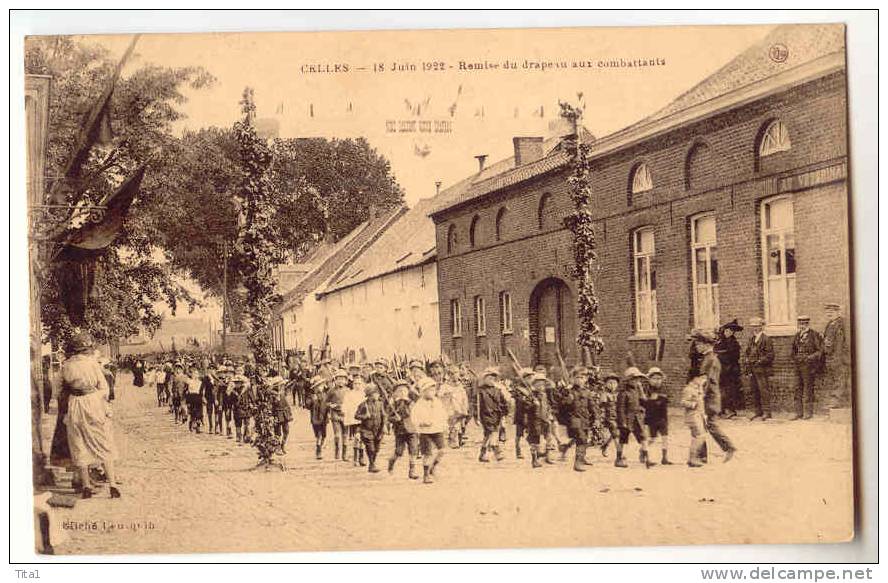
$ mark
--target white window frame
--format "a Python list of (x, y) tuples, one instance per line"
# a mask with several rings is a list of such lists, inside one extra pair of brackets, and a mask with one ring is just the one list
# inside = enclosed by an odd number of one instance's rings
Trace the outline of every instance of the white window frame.
[[(794, 199), (788, 195), (782, 195), (761, 200), (760, 208), (760, 237), (764, 310), (766, 329), (770, 334), (793, 334), (797, 329), (797, 309), (796, 270), (791, 274), (786, 273), (786, 234), (795, 235), (794, 214)], [(792, 223), (790, 227), (778, 227), (768, 226), (767, 211), (773, 204), (782, 201), (789, 201), (792, 214)], [(787, 309), (786, 318), (782, 321), (776, 321), (772, 318), (770, 302), (770, 288), (775, 285), (779, 285), (785, 288)], [(779, 239), (779, 250), (781, 254), (782, 273), (774, 276), (769, 275), (768, 253), (768, 235), (777, 235)]]
[(501, 330), (503, 334), (509, 334), (513, 333), (512, 304), (510, 291), (502, 291), (500, 294), (500, 318), (502, 330)]
[(648, 165), (645, 163), (641, 163), (633, 170), (631, 192), (633, 194), (642, 193), (653, 189), (653, 184)]
[[(694, 328), (717, 328), (720, 322), (718, 283), (713, 283), (712, 276), (712, 251), (718, 249), (717, 234), (717, 222), (715, 214), (711, 212), (707, 212), (691, 217), (691, 246), (692, 294), (694, 313)], [(714, 224), (715, 239), (707, 241), (697, 240), (697, 225), (701, 220), (711, 219)], [(708, 297), (712, 310), (710, 314), (701, 314), (701, 307), (698, 303), (698, 293), (701, 289)], [(705, 282), (701, 284), (697, 266), (697, 257), (698, 251), (703, 251), (705, 258)], [(710, 316), (705, 320), (703, 316)]]
[(457, 297), (450, 301), (452, 337), (462, 337), (462, 322), (460, 301)]
[(477, 337), (486, 336), (486, 302), (483, 296), (475, 296), (474, 303), (474, 312), (475, 334)]
[(781, 152), (791, 150), (791, 142), (788, 130), (783, 122), (779, 120), (775, 120), (769, 124), (762, 136), (759, 146), (759, 157), (762, 158)]
[[(656, 336), (658, 332), (656, 291), (655, 283), (651, 276), (651, 264), (655, 260), (656, 248), (655, 230), (651, 225), (635, 229), (632, 233), (632, 249), (635, 301), (635, 331), (637, 336)], [(639, 259), (643, 259), (644, 267), (646, 273), (649, 289), (645, 291), (641, 291), (638, 265)], [(651, 250), (639, 250), (640, 235), (644, 232), (651, 232)], [(649, 305), (651, 311), (650, 315), (651, 327), (646, 329), (642, 325), (642, 309), (644, 305)]]

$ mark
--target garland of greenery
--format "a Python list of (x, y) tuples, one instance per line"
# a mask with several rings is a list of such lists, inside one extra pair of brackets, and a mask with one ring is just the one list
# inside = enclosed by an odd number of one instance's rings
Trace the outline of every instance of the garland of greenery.
[(273, 267), (281, 261), (274, 242), (273, 218), (275, 211), (273, 190), (269, 176), (272, 154), (265, 139), (258, 137), (253, 121), (256, 112), (252, 89), (246, 88), (241, 101), (243, 119), (234, 124), (234, 132), (239, 148), (243, 172), (243, 182), (240, 190), (245, 216), (238, 243), (238, 250), (242, 256), (243, 283), (246, 289), (246, 311), (248, 327), (248, 339), (255, 359), (256, 369), (252, 379), (256, 392), (254, 416), (256, 435), (253, 445), (257, 448), (260, 464), (270, 465), (273, 456), (280, 446), (280, 440), (275, 436), (274, 393), (267, 384), (265, 374), (273, 361), (272, 347), (268, 331), (276, 289)]
[(568, 179), (571, 195), (575, 208), (574, 212), (565, 219), (566, 224), (573, 234), (573, 247), (575, 262), (573, 273), (578, 285), (578, 307), (579, 329), (577, 341), (580, 347), (589, 351), (594, 358), (604, 350), (604, 344), (597, 321), (599, 303), (595, 287), (593, 270), (597, 262), (596, 242), (592, 209), (592, 190), (590, 181), (591, 163), (589, 157), (589, 145), (580, 138), (578, 130), (583, 111), (580, 107), (561, 102), (561, 117), (570, 122), (575, 131), (565, 141), (563, 146), (570, 158), (571, 173)]

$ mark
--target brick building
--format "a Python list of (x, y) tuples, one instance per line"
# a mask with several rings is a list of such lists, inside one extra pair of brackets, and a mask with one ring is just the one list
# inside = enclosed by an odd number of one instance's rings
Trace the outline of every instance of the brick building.
[[(677, 385), (687, 372), (688, 331), (761, 315), (775, 340), (777, 403), (788, 408), (793, 382), (789, 353), (798, 313), (810, 314), (815, 330), (825, 326), (824, 301), (841, 302), (850, 321), (848, 204), (844, 27), (840, 25), (781, 26), (659, 112), (623, 130), (591, 142), (599, 266), (600, 323), (607, 346), (602, 363), (622, 371), (629, 350), (644, 367), (657, 363)], [(515, 157), (497, 165), (497, 173), (480, 173), (447, 190), (431, 215), (436, 225), (442, 350), (455, 358), (478, 362), (499, 361), (510, 347), (522, 361), (556, 364), (559, 347), (568, 364), (576, 363), (576, 287), (570, 275), (572, 235), (562, 221), (573, 209), (567, 188), (566, 156), (559, 146), (536, 138), (514, 138)]]

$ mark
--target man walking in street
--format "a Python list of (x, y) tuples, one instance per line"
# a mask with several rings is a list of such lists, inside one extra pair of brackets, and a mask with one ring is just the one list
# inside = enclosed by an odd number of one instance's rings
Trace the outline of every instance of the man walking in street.
[(797, 317), (798, 325), (798, 331), (793, 339), (791, 352), (796, 371), (795, 402), (796, 414), (791, 420), (808, 419), (813, 418), (814, 402), (814, 388), (815, 378), (820, 370), (823, 353), (823, 341), (821, 335), (810, 328), (810, 318), (804, 314)]
[(847, 339), (841, 305), (837, 303), (828, 303), (824, 306), (828, 323), (826, 325), (823, 335), (823, 343), (824, 383), (831, 396), (830, 408), (848, 407), (850, 405), (851, 391), (850, 367), (851, 361), (850, 348)]
[(724, 463), (730, 462), (736, 450), (731, 440), (720, 427), (718, 416), (721, 411), (721, 402), (720, 385), (721, 367), (720, 362), (713, 350), (716, 339), (714, 334), (706, 330), (696, 330), (692, 334), (697, 352), (703, 356), (700, 366), (700, 374), (707, 377), (704, 397), (706, 424), (706, 428), (715, 441), (725, 453)]
[(764, 421), (772, 418), (770, 379), (774, 357), (774, 349), (772, 340), (764, 331), (764, 322), (762, 318), (754, 317), (749, 321), (752, 334), (748, 341), (744, 354), (745, 358), (746, 371), (749, 376), (749, 384), (755, 410), (751, 420), (760, 419)]

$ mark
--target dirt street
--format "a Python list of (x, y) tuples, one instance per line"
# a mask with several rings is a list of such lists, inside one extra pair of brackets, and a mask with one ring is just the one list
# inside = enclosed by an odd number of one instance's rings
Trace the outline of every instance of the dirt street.
[[(402, 459), (393, 474), (374, 474), (333, 459), (330, 442), (323, 461), (314, 460), (314, 444), (306, 412), (294, 408), (287, 472), (257, 470), (255, 449), (215, 435), (189, 433), (185, 425), (175, 425), (167, 410), (156, 406), (153, 388), (134, 388), (128, 375), (121, 375), (115, 408), (123, 497), (112, 501), (105, 491), (58, 514), (71, 538), (56, 549), (57, 554), (158, 553), (326, 550), (755, 543), (803, 543), (846, 540), (852, 536), (851, 427), (826, 420), (750, 422), (744, 418), (723, 423), (741, 451), (726, 465), (716, 447), (709, 466), (694, 471), (686, 466), (688, 433), (678, 416), (672, 416), (670, 454), (676, 465), (645, 470), (638, 462), (637, 445), (628, 446), (629, 470), (613, 467), (613, 450), (607, 459), (590, 449), (592, 465), (583, 475), (572, 471), (569, 462), (532, 470), (529, 459), (516, 460), (511, 430), (504, 462), (478, 463), (479, 428), (472, 426), (467, 448), (447, 451), (435, 485), (408, 480), (406, 460)], [(380, 458), (383, 467), (394, 441), (387, 435)]]

